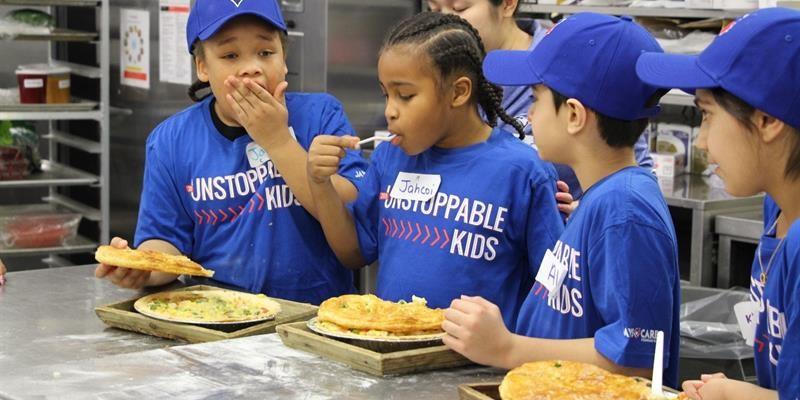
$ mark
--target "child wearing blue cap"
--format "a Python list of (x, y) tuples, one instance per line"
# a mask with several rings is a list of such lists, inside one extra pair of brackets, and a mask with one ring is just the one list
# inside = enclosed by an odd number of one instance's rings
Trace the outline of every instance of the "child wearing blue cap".
[[(519, 0), (428, 0), (431, 10), (459, 15), (476, 27), (485, 43), (487, 52), (498, 50), (525, 50), (532, 51), (539, 43), (547, 30), (536, 21), (526, 24), (519, 24), (514, 15), (519, 5)], [(527, 137), (532, 139), (531, 126), (527, 119), (527, 113), (533, 101), (529, 87), (505, 85), (503, 89), (503, 99), (502, 104), (507, 113), (524, 126), (524, 132)], [(583, 192), (574, 171), (568, 166), (563, 164), (554, 164), (559, 178), (557, 196), (559, 209), (567, 215), (579, 204), (573, 199), (579, 199)], [(649, 150), (648, 138), (642, 134), (634, 147), (638, 165), (649, 170), (654, 166)], [(512, 132), (514, 128), (502, 121), (497, 121), (499, 126)]]
[[(532, 284), (532, 270), (547, 249), (564, 229), (555, 204), (555, 171), (539, 159), (535, 151), (516, 137), (490, 125), (499, 118), (508, 122), (511, 118), (500, 108), (500, 89), (488, 82), (480, 71), (484, 47), (475, 29), (458, 16), (423, 12), (398, 24), (386, 37), (378, 62), (379, 80), (386, 99), (385, 114), (390, 132), (396, 135), (390, 144), (380, 146), (373, 154), (369, 171), (360, 185), (358, 199), (347, 207), (336, 195), (330, 177), (338, 167), (345, 148), (354, 144), (352, 140), (322, 136), (316, 138), (309, 152), (309, 177), (319, 219), (331, 246), (345, 265), (356, 268), (379, 259), (377, 296), (393, 301), (410, 300), (413, 295), (425, 297), (431, 307), (442, 308), (463, 294), (487, 296), (500, 306), (505, 323), (512, 327), (520, 306)], [(489, 116), (488, 123), (478, 114), (478, 106)]]
[[(305, 165), (306, 151), (315, 136), (322, 133), (342, 135), (354, 133), (340, 103), (328, 94), (287, 93), (285, 54), (287, 29), (276, 0), (196, 0), (187, 24), (187, 44), (195, 59), (199, 81), (190, 88), (190, 96), (199, 103), (165, 120), (148, 136), (143, 189), (134, 246), (176, 254), (184, 254), (215, 272), (213, 282), (282, 298), (311, 303), (354, 291), (351, 272), (341, 266), (327, 244), (322, 231), (314, 216), (314, 203), (309, 191)], [(137, 271), (101, 264), (95, 274), (124, 287), (136, 288), (167, 283), (175, 279), (175, 275)], [(352, 200), (357, 193), (354, 183), (365, 174), (366, 164), (358, 152), (348, 151), (334, 178), (337, 194)], [(123, 248), (128, 243), (116, 237), (112, 245)], [(210, 87), (211, 94), (204, 97), (198, 96), (199, 91)]]
[(647, 84), (667, 88), (678, 88), (695, 93), (695, 102), (704, 115), (696, 145), (709, 153), (709, 159), (717, 164), (717, 174), (724, 180), (727, 191), (736, 196), (749, 196), (767, 192), (764, 209), (765, 229), (758, 246), (751, 274), (751, 310), (757, 316), (753, 324), (741, 323), (744, 336), (754, 338), (755, 362), (758, 386), (726, 378), (722, 374), (704, 375), (700, 380), (684, 382), (683, 388), (693, 399), (800, 399), (800, 303), (800, 148), (800, 11), (782, 8), (767, 8), (746, 15), (724, 28), (718, 37), (698, 56), (643, 54), (637, 64), (637, 73)]
[(664, 331), (665, 383), (676, 385), (679, 344), (679, 281), (676, 240), (672, 220), (654, 175), (636, 165), (633, 147), (651, 117), (658, 112), (657, 103), (663, 92), (636, 79), (634, 67), (640, 52), (661, 50), (652, 36), (628, 17), (619, 18), (591, 13), (578, 13), (563, 20), (548, 33), (533, 51), (498, 51), (488, 54), (483, 66), (488, 79), (499, 84), (532, 86), (535, 100), (528, 114), (541, 156), (545, 160), (567, 164), (573, 168), (586, 192), (556, 244), (546, 253), (537, 272), (536, 281), (521, 310), (514, 335), (501, 324), (495, 304), (481, 298), (466, 297), (454, 301), (445, 314), (445, 344), (477, 362), (510, 369), (530, 361), (561, 359), (591, 363), (622, 374), (650, 376), (658, 331)]

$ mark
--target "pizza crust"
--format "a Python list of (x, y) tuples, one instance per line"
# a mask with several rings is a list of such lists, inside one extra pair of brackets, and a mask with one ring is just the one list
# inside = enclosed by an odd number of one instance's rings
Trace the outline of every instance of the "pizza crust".
[(499, 388), (501, 399), (506, 400), (579, 400), (583, 399), (610, 400), (657, 400), (651, 396), (649, 387), (645, 381), (630, 377), (612, 373), (594, 365), (568, 361), (542, 361), (527, 363), (509, 371), (503, 380)]
[(424, 299), (417, 298), (410, 303), (398, 303), (381, 300), (376, 295), (345, 295), (328, 299), (321, 304), (318, 313), (318, 320), (323, 323), (331, 323), (348, 330), (371, 331), (384, 331), (388, 334), (411, 334), (423, 331), (434, 333), (442, 331), (441, 326), (444, 319), (443, 314), (444, 310), (428, 308)]
[(95, 254), (95, 259), (101, 263), (113, 266), (141, 270), (166, 272), (167, 273), (209, 277), (214, 276), (214, 271), (206, 269), (182, 255), (172, 255), (150, 250), (119, 249), (107, 245), (99, 246)]

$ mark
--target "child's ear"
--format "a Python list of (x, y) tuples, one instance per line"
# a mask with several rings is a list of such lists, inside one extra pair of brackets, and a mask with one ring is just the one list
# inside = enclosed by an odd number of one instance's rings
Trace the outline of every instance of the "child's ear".
[(572, 135), (576, 135), (586, 128), (589, 118), (589, 110), (578, 100), (570, 97), (561, 108), (560, 111), (565, 113), (566, 129), (568, 134)]
[(517, 7), (519, 0), (503, 0), (501, 7), (501, 13), (503, 17), (509, 18), (513, 17)]
[(788, 131), (787, 126), (784, 122), (761, 111), (756, 109), (751, 118), (756, 130), (760, 137), (761, 141), (768, 144), (784, 136)]
[(206, 63), (203, 57), (196, 56), (194, 57), (196, 68), (196, 74), (199, 81), (204, 82), (209, 82), (209, 76)]
[(468, 103), (472, 97), (473, 85), (472, 80), (465, 76), (461, 76), (454, 80), (452, 84), (452, 99), (451, 103), (452, 107), (459, 107), (464, 105)]

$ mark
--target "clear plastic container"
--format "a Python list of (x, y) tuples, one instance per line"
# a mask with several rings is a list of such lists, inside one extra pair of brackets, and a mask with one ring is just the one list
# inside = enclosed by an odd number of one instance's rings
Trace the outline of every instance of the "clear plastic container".
[(26, 178), (30, 173), (30, 162), (25, 158), (23, 153), (19, 149), (14, 147), (0, 146), (0, 180), (17, 180)]
[(76, 237), (81, 215), (73, 212), (56, 209), (48, 205), (33, 205), (31, 206), (6, 206), (0, 207), (0, 248), (11, 249), (54, 247), (62, 246), (68, 241)]
[(20, 103), (46, 103), (50, 104), (69, 103), (71, 98), (70, 93), (70, 88), (71, 84), (70, 77), (71, 68), (46, 64), (30, 64), (26, 65), (21, 65), (15, 70), (18, 81), (20, 94)]

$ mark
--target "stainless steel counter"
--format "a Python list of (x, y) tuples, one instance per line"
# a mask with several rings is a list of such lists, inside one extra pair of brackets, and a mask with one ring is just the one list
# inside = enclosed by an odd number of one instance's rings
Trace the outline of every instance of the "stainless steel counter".
[(283, 346), (277, 335), (264, 335), (226, 341), (192, 345), (106, 328), (93, 312), (94, 306), (133, 297), (134, 292), (117, 288), (92, 276), (93, 266), (74, 267), (9, 273), (7, 286), (0, 287), (0, 399), (55, 398), (151, 399), (160, 398), (204, 399), (209, 398), (329, 399), (457, 399), (457, 384), (499, 380), (502, 372), (491, 368), (471, 367), (396, 377), (379, 378), (355, 371), (341, 364)]
[[(714, 248), (714, 224), (716, 215), (746, 212), (753, 212), (761, 209), (763, 201), (763, 195), (741, 198), (733, 197), (725, 191), (721, 184), (713, 182), (711, 178), (697, 175), (682, 175), (672, 179), (659, 178), (659, 182), (666, 201), (670, 207), (685, 209), (691, 212), (691, 234), (689, 239), (690, 253), (690, 281), (692, 285), (707, 286), (715, 286), (717, 264), (713, 260)], [(686, 245), (686, 241), (679, 237), (679, 246)]]

